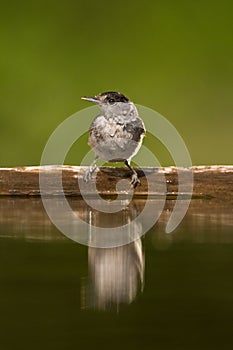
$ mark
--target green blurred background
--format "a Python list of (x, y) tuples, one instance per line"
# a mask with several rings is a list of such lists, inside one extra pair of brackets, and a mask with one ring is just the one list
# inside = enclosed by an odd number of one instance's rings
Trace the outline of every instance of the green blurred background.
[[(215, 1), (211, 0), (197, 1), (172, 0), (150, 1), (82, 1), (77, 0), (55, 1), (14, 1), (1, 1), (0, 23), (1, 29), (1, 65), (0, 94), (1, 98), (0, 111), (1, 125), (0, 132), (1, 166), (31, 165), (39, 164), (44, 145), (54, 129), (68, 116), (89, 105), (79, 98), (84, 95), (90, 95), (109, 90), (118, 90), (126, 94), (135, 102), (155, 109), (172, 122), (186, 142), (194, 164), (232, 164), (233, 140), (232, 136), (233, 122), (232, 116), (233, 104), (232, 92), (233, 88), (233, 2), (229, 0)], [(147, 137), (144, 144), (153, 143), (155, 154), (163, 165), (170, 165), (170, 157), (159, 144)], [(88, 150), (87, 135), (81, 141), (79, 148), (83, 152), (71, 152), (66, 163), (79, 164), (80, 154)]]

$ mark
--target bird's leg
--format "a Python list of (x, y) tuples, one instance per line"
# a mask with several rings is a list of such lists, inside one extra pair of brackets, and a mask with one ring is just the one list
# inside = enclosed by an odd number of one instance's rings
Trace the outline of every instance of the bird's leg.
[(137, 173), (130, 165), (129, 161), (127, 160), (125, 160), (124, 164), (125, 162), (125, 164), (132, 172), (133, 173), (131, 177), (131, 184), (133, 188), (136, 188), (137, 185), (140, 184), (140, 181), (138, 177)]
[(97, 165), (96, 167), (96, 162), (99, 157), (97, 156), (96, 155), (93, 161), (90, 165), (88, 169), (85, 174), (84, 173), (83, 180), (87, 183), (88, 183), (90, 179), (91, 179), (94, 172), (95, 172)]

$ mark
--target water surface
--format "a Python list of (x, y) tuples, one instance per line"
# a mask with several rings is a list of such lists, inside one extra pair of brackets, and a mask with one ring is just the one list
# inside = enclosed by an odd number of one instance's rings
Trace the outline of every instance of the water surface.
[[(190, 208), (184, 220), (174, 233), (167, 235), (164, 232), (165, 223), (173, 206), (173, 201), (168, 201), (159, 221), (145, 236), (129, 245), (124, 247), (108, 249), (88, 248), (70, 240), (59, 232), (50, 222), (38, 197), (29, 199), (9, 197), (0, 199), (1, 214), (0, 245), (0, 311), (1, 349), (63, 349), (88, 348), (163, 349), (232, 349), (233, 301), (233, 283), (232, 279), (233, 261), (233, 239), (232, 206), (205, 200), (193, 200)], [(86, 210), (83, 203), (74, 198), (70, 200), (71, 206), (80, 212)], [(138, 207), (144, 204), (137, 202)]]

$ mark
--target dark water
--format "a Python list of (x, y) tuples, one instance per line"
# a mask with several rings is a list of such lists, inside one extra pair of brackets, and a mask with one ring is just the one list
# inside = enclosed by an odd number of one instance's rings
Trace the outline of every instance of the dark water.
[(184, 221), (174, 233), (166, 236), (163, 225), (172, 203), (167, 203), (167, 207), (157, 224), (142, 239), (122, 248), (108, 249), (88, 248), (70, 240), (58, 232), (48, 220), (39, 199), (8, 199), (0, 199), (1, 213), (0, 263), (0, 349), (88, 349), (97, 348), (110, 349), (232, 349), (233, 341), (233, 240), (232, 207), (209, 201), (193, 201)]

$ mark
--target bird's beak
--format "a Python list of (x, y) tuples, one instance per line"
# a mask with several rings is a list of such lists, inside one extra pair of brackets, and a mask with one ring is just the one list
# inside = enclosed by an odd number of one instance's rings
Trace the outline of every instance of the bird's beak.
[(95, 103), (99, 103), (99, 102), (98, 98), (94, 96), (95, 97), (91, 97), (85, 96), (83, 97), (81, 97), (81, 99), (91, 102)]

